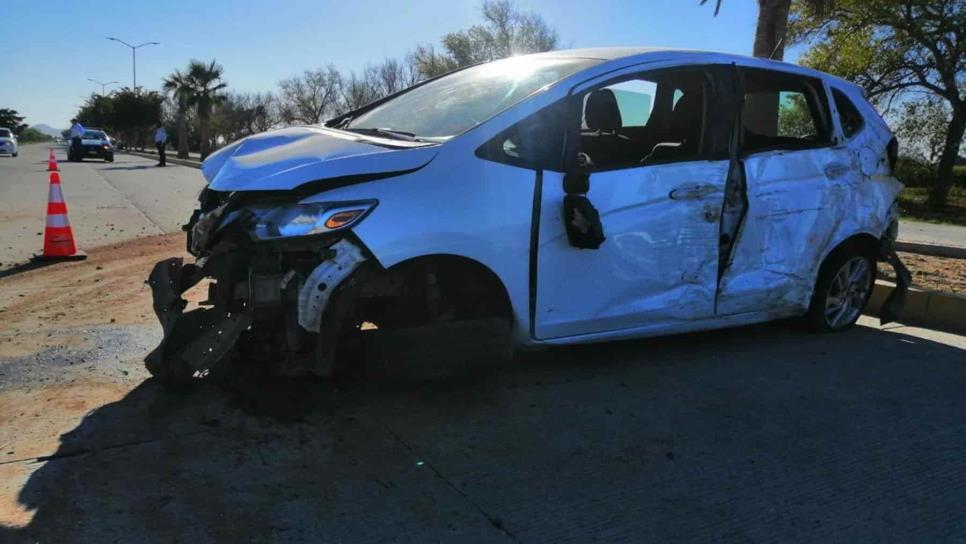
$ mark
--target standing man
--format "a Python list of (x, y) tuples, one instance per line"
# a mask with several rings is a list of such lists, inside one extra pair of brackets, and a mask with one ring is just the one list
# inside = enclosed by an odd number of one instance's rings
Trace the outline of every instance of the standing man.
[(68, 157), (73, 156), (73, 160), (78, 160), (82, 159), (82, 139), (86, 130), (80, 122), (75, 118), (71, 120), (72, 125), (70, 129), (71, 147), (71, 152)]
[(166, 158), (165, 151), (167, 136), (165, 128), (161, 124), (157, 129), (154, 136), (155, 143), (159, 154), (159, 161), (157, 166), (163, 167), (166, 166)]

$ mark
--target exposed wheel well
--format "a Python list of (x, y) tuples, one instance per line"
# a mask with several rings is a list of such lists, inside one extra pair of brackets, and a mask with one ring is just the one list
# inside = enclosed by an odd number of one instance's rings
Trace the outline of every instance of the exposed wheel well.
[(823, 265), (833, 255), (837, 254), (843, 251), (856, 251), (869, 256), (876, 258), (879, 252), (880, 240), (867, 233), (859, 233), (843, 240), (828, 253), (823, 260)]
[[(490, 269), (478, 261), (457, 255), (439, 254), (419, 257), (398, 263), (387, 270), (386, 275), (391, 287), (391, 298), (400, 297), (418, 305), (421, 298), (424, 308), (424, 319), (430, 321), (445, 319), (468, 319), (497, 316), (509, 318), (512, 314), (508, 292), (499, 277)], [(419, 313), (417, 308), (409, 307), (409, 312)]]
[(362, 271), (364, 278), (359, 282), (359, 288), (348, 297), (352, 299), (348, 319), (356, 324), (368, 322), (382, 328), (410, 327), (441, 322), (496, 317), (512, 320), (512, 309), (508, 293), (502, 282), (492, 270), (475, 260), (460, 256), (444, 254), (422, 256), (398, 263), (387, 269), (370, 268)]

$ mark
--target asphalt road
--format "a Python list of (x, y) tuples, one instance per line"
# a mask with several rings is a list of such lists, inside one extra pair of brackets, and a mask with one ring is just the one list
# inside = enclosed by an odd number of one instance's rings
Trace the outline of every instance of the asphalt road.
[(818, 337), (781, 324), (521, 355), (513, 364), (425, 383), (379, 382), (357, 379), (341, 383), (263, 382), (226, 389), (204, 384), (182, 393), (166, 392), (144, 374), (139, 359), (158, 339), (156, 327), (90, 327), (78, 345), (0, 361), (0, 542), (590, 542), (962, 542), (966, 534), (966, 338), (901, 327), (880, 330), (864, 317), (864, 326), (843, 334)]
[[(64, 148), (55, 148), (60, 177), (72, 227), (79, 248), (83, 249), (148, 235), (178, 231), (194, 209), (198, 193), (205, 184), (199, 170), (179, 166), (155, 167), (152, 160), (117, 153), (115, 163), (91, 160), (80, 163), (68, 163)], [(49, 180), (47, 165), (48, 147), (43, 145), (23, 145), (18, 158), (0, 157), (0, 270), (23, 262), (42, 249)]]
[[(866, 317), (852, 332), (812, 336), (786, 322), (673, 337), (520, 354), (510, 365), (482, 368), (428, 382), (378, 381), (361, 375), (338, 382), (259, 380), (217, 386), (205, 380), (183, 392), (167, 392), (149, 379), (140, 360), (161, 339), (142, 281), (154, 257), (147, 249), (163, 254), (179, 247), (173, 237), (154, 237), (122, 249), (93, 251), (90, 260), (0, 276), (0, 542), (775, 542), (964, 542), (966, 533), (966, 341), (964, 337), (895, 325), (882, 329)], [(151, 167), (150, 161), (120, 156), (116, 164), (61, 164), (64, 187), (80, 246), (179, 229), (201, 184), (195, 169)], [(46, 191), (46, 149), (26, 149), (14, 163), (0, 158), (0, 246), (24, 256), (39, 246)], [(116, 281), (122, 268), (130, 279)]]

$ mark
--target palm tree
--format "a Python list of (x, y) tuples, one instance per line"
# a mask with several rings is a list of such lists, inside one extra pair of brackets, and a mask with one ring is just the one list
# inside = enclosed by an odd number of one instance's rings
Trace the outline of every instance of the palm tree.
[(201, 142), (201, 160), (205, 159), (210, 152), (211, 143), (210, 138), (210, 123), (212, 111), (214, 106), (223, 102), (226, 98), (219, 92), (227, 87), (227, 83), (221, 80), (225, 69), (214, 60), (209, 63), (196, 60), (192, 60), (189, 64), (187, 75), (192, 89), (188, 104), (196, 108), (199, 127), (199, 135)]
[[(785, 39), (792, 0), (758, 0), (759, 11), (753, 48), (753, 56), (763, 58), (772, 58), (776, 60), (782, 60), (786, 43)], [(831, 4), (831, 0), (803, 0), (815, 13), (825, 13)], [(715, 15), (720, 12), (723, 0), (716, 0)], [(705, 5), (709, 0), (701, 0), (699, 5)]]
[[(789, 16), (793, 0), (758, 0), (759, 8), (753, 51), (754, 57), (783, 60)], [(748, 98), (750, 107), (746, 121), (748, 125), (763, 134), (775, 135), (778, 129), (779, 109), (779, 100), (778, 93), (770, 95), (753, 95)], [(816, 14), (825, 15), (834, 0), (796, 0), (805, 4)], [(716, 0), (714, 15), (717, 16), (720, 11), (723, 0)], [(700, 0), (700, 5), (705, 5), (709, 0)]]
[(172, 95), (177, 107), (177, 120), (178, 142), (177, 157), (183, 159), (188, 158), (188, 143), (187, 114), (194, 90), (192, 86), (190, 78), (179, 70), (175, 70), (173, 73), (163, 80), (163, 90), (167, 93)]

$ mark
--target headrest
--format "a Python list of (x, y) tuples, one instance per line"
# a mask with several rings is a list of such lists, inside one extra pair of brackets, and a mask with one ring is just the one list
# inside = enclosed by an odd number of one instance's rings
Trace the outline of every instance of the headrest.
[(623, 126), (621, 114), (617, 102), (616, 97), (612, 90), (608, 89), (599, 89), (590, 93), (587, 100), (585, 110), (585, 123), (590, 130), (615, 131)]
[(671, 128), (675, 130), (682, 130), (691, 131), (699, 129), (703, 111), (702, 94), (696, 91), (692, 91), (682, 96), (675, 105), (671, 117)]

